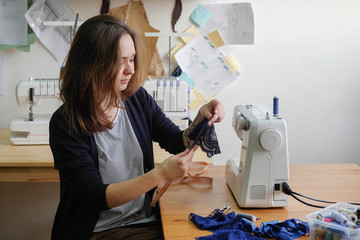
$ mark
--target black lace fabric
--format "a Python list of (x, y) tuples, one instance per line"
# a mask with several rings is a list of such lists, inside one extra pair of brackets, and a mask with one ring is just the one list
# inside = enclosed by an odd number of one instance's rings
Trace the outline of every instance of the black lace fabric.
[(208, 119), (204, 118), (189, 134), (189, 138), (194, 141), (193, 145), (189, 148), (192, 149), (195, 144), (200, 145), (201, 150), (205, 152), (209, 158), (210, 158), (215, 155), (221, 153), (214, 125), (213, 124), (209, 126), (208, 125)]

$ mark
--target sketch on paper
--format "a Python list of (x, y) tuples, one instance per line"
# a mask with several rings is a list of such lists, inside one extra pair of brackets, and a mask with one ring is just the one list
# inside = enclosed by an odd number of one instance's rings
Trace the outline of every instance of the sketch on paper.
[(58, 61), (62, 61), (65, 57), (69, 49), (71, 41), (72, 34), (71, 30), (73, 30), (68, 26), (45, 26), (44, 21), (75, 21), (75, 16), (68, 8), (63, 1), (49, 0), (45, 1), (36, 1), (26, 13), (25, 16), (26, 19), (36, 35), (40, 40), (54, 56)]
[(195, 86), (206, 99), (210, 98), (224, 88), (230, 83), (236, 79), (236, 76), (229, 70), (224, 61), (225, 56), (223, 54), (219, 49), (215, 48), (211, 41), (205, 36), (199, 35), (181, 49), (174, 55), (183, 72), (186, 72), (189, 77), (195, 82)]
[(221, 3), (217, 4), (210, 4), (204, 5), (212, 12), (212, 16), (204, 26), (199, 28), (199, 32), (203, 35), (207, 35), (215, 30), (219, 31), (225, 43), (229, 45), (244, 44), (254, 44), (254, 18), (251, 3)]

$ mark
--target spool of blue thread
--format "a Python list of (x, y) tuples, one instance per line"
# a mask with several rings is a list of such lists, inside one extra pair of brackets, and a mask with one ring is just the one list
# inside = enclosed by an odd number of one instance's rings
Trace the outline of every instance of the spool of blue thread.
[(278, 220), (274, 220), (272, 221), (263, 222), (260, 224), (260, 228), (266, 227), (264, 226), (271, 224), (273, 225), (281, 222)]
[(279, 115), (279, 99), (276, 95), (273, 99), (273, 116), (278, 117)]
[(257, 218), (253, 215), (239, 212), (239, 213), (236, 214), (236, 217), (239, 218), (244, 218), (250, 221), (255, 222), (256, 222)]

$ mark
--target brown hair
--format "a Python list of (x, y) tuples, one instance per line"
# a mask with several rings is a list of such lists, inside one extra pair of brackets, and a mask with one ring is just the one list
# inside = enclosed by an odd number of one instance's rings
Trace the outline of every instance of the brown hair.
[[(107, 103), (106, 108), (119, 105), (138, 90), (139, 86), (143, 79), (143, 73), (139, 68), (141, 59), (138, 56), (143, 54), (141, 42), (134, 32), (125, 24), (115, 17), (108, 15), (98, 15), (87, 20), (80, 26), (74, 38), (69, 51), (65, 65), (60, 73), (60, 97), (63, 102), (65, 113), (68, 115), (71, 126), (77, 131), (81, 131), (90, 135), (96, 132), (105, 130), (112, 127), (112, 123), (107, 117), (101, 104), (105, 101)], [(128, 33), (132, 38), (134, 42), (136, 53), (134, 69), (135, 71), (127, 87), (124, 91), (120, 91), (115, 80), (121, 65), (121, 56), (119, 45), (120, 38)]]

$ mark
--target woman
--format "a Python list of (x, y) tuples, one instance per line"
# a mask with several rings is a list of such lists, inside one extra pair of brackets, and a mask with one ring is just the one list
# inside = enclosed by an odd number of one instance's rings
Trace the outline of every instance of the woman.
[[(80, 26), (73, 40), (65, 65), (60, 74), (61, 83), (60, 94), (63, 104), (53, 115), (50, 124), (50, 145), (54, 158), (55, 168), (59, 170), (60, 180), (60, 200), (54, 222), (51, 239), (102, 239), (106, 237), (120, 239), (127, 235), (135, 237), (130, 239), (162, 239), (162, 230), (156, 209), (149, 207), (155, 187), (166, 181), (183, 177), (186, 173), (196, 148), (191, 150), (186, 149), (191, 143), (187, 136), (196, 123), (205, 117), (209, 119), (209, 124), (221, 121), (224, 115), (224, 108), (220, 102), (214, 100), (202, 106), (194, 122), (183, 132), (168, 119), (150, 95), (139, 85), (143, 77), (140, 70), (141, 46), (138, 39), (132, 30), (116, 18), (108, 15), (99, 15), (89, 19)], [(162, 147), (173, 155), (154, 168), (152, 141), (158, 142)]]

